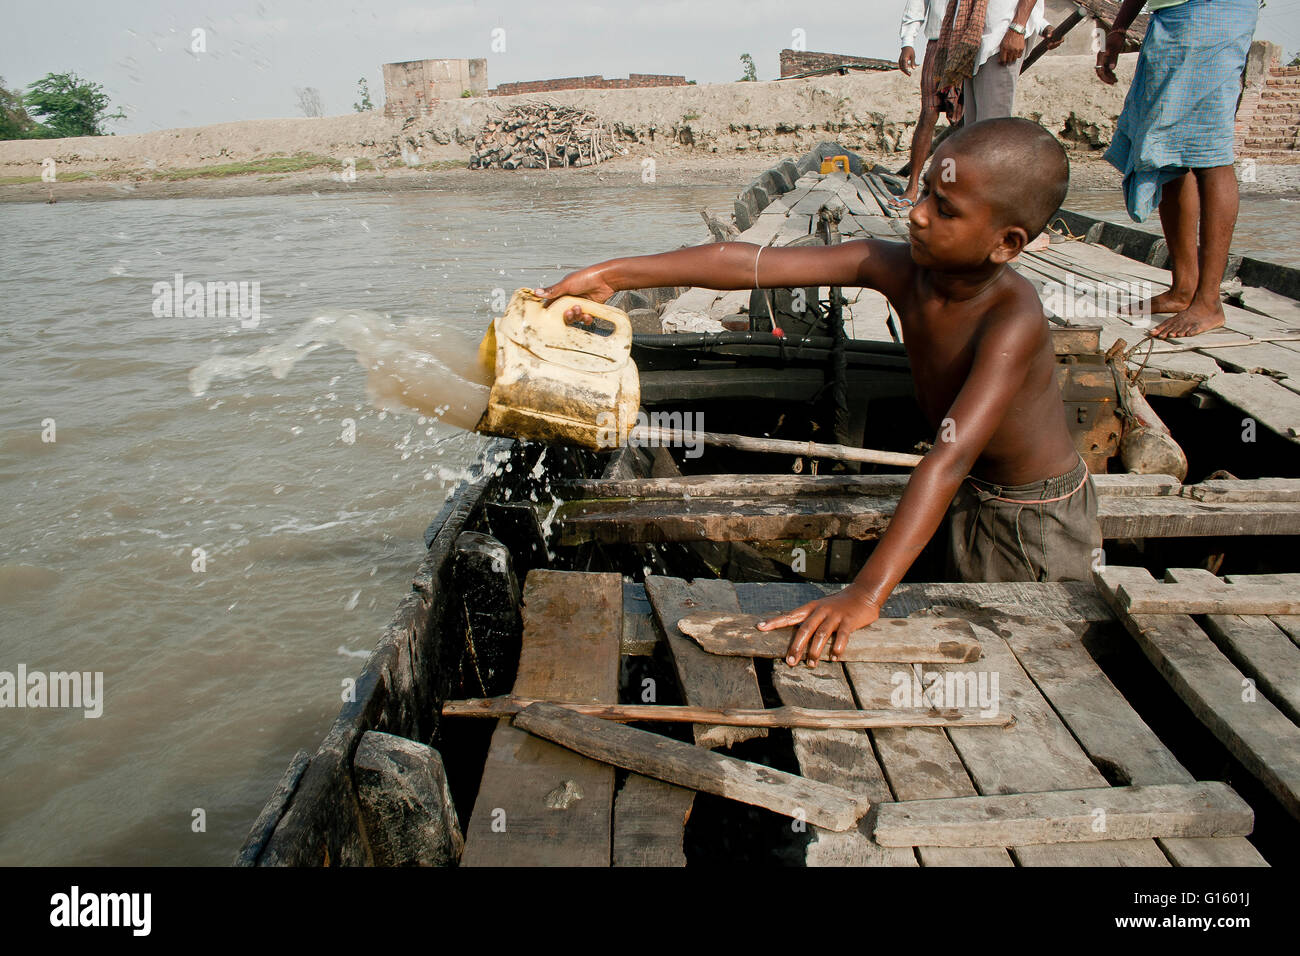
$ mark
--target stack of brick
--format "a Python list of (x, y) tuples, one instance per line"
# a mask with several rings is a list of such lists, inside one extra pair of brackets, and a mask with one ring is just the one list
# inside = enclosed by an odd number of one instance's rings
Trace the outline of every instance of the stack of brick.
[(1300, 67), (1271, 66), (1262, 85), (1246, 88), (1237, 116), (1235, 148), (1238, 158), (1251, 158), (1265, 162), (1300, 162)]

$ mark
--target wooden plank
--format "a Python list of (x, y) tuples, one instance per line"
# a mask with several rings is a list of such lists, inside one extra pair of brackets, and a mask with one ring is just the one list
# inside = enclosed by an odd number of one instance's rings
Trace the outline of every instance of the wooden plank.
[[(893, 796), (873, 752), (869, 735), (863, 730), (819, 730), (795, 729), (792, 734), (795, 753), (802, 775), (807, 778), (837, 785), (860, 795), (873, 804), (892, 800)], [(808, 866), (917, 866), (916, 855), (910, 850), (882, 847), (857, 828), (838, 833), (813, 826), (813, 840), (806, 849), (805, 861)], [(802, 667), (790, 668), (779, 664), (773, 668), (773, 685), (786, 706), (851, 710), (857, 708), (841, 665), (813, 669)]]
[(770, 245), (780, 247), (810, 234), (812, 227), (812, 219), (810, 215), (797, 213), (792, 211), (771, 241)]
[[(614, 769), (540, 740), (502, 720), (493, 733), (478, 794), (465, 836), (464, 866), (530, 865), (610, 865)], [(524, 594), (524, 632), (514, 691), (521, 696), (586, 703), (614, 703), (617, 699), (622, 600), (621, 575), (534, 570), (527, 577)]]
[(1098, 575), (1112, 591), (1115, 605), (1121, 612), (1132, 614), (1300, 614), (1300, 598), (1292, 588), (1285, 585), (1252, 583), (1227, 584), (1209, 572), (1201, 569), (1169, 569), (1166, 576), (1167, 583), (1158, 583), (1146, 570), (1118, 567), (1100, 569)]
[[(856, 495), (901, 496), (910, 478), (908, 474), (843, 475), (816, 475), (706, 474), (679, 477), (617, 480), (603, 479), (574, 479), (555, 483), (555, 493), (563, 499), (632, 498), (637, 499), (735, 497), (738, 492), (750, 496)], [(1103, 474), (1092, 476), (1099, 496), (1140, 497), (1179, 493), (1181, 484), (1169, 475)], [(1236, 498), (1236, 492), (1228, 493), (1216, 490), (1223, 485), (1254, 487), (1261, 482), (1295, 484), (1296, 500), (1300, 500), (1300, 479), (1261, 479), (1257, 481), (1205, 482), (1187, 488), (1206, 489), (1210, 497), (1221, 494), (1231, 500), (1287, 500), (1279, 489), (1277, 499), (1257, 499), (1252, 495), (1272, 493), (1265, 489), (1244, 491), (1250, 498)]]
[[(1129, 785), (1194, 782), (1193, 776), (1184, 768), (1105, 675), (1078, 636), (1060, 622), (1044, 618), (1016, 619), (995, 616), (991, 627), (1005, 639), (1022, 666), (1092, 760), (1116, 782)], [(1264, 866), (1268, 865), (1251, 843), (1241, 838), (1189, 839), (1168, 838), (1157, 840), (1163, 851), (1176, 866)]]
[(1135, 615), (1124, 612), (1115, 601), (1119, 588), (1140, 584), (1151, 575), (1142, 569), (1110, 567), (1096, 577), (1100, 591), (1115, 605), (1125, 625), (1145, 655), (1194, 714), (1279, 801), (1290, 814), (1300, 820), (1300, 729), (1265, 697), (1252, 693), (1244, 676), (1186, 614)]
[(820, 187), (810, 191), (793, 206), (788, 207), (790, 216), (805, 216), (814, 217), (826, 203), (836, 196), (834, 190), (824, 187)]
[(739, 234), (736, 241), (749, 242), (764, 246), (770, 244), (786, 223), (786, 214), (782, 213), (765, 213), (759, 216), (750, 228)]
[(878, 804), (872, 835), (882, 846), (905, 847), (926, 845), (963, 847), (1050, 844), (1154, 838), (1197, 838), (1248, 835), (1254, 828), (1254, 812), (1226, 783), (1204, 782), (966, 797)]
[(1295, 723), (1300, 723), (1300, 650), (1287, 634), (1267, 617), (1211, 614), (1206, 617), (1203, 628), (1228, 658), (1245, 675), (1253, 680), (1266, 697)]
[(681, 786), (750, 804), (840, 832), (855, 826), (870, 807), (870, 802), (841, 788), (713, 752), (660, 735), (587, 716), (551, 704), (536, 703), (514, 717), (514, 726), (594, 759)]
[(685, 866), (687, 861), (683, 848), (684, 829), (693, 805), (694, 791), (635, 773), (630, 774), (615, 799), (614, 810), (612, 852), (614, 867), (642, 866), (677, 867)]
[[(593, 540), (608, 544), (697, 540), (732, 541), (845, 538), (874, 540), (884, 532), (898, 502), (894, 496), (773, 495), (760, 497), (711, 498), (706, 500), (585, 500), (564, 502), (553, 520), (563, 545)], [(1300, 502), (1200, 502), (1170, 494), (1145, 497), (1099, 496), (1098, 513), (1104, 538), (1184, 537), (1300, 534)]]
[[(905, 730), (874, 730), (870, 735), (897, 800), (922, 800), (976, 795), (977, 791), (967, 771), (947, 735), (939, 729), (920, 728)], [(844, 666), (860, 704), (864, 706), (896, 706), (895, 691), (912, 675), (896, 666), (878, 663), (855, 663)], [(970, 848), (922, 847), (917, 850), (923, 866), (1014, 866), (1006, 848)]]
[[(1250, 581), (1254, 582), (1284, 585), (1300, 589), (1300, 574), (1259, 574), (1257, 575), (1225, 575), (1224, 580), (1231, 584)], [(1296, 645), (1300, 647), (1300, 615), (1270, 615), (1269, 619), (1287, 635)]]
[[(981, 794), (1023, 793), (1059, 789), (1087, 789), (1106, 785), (1106, 781), (1032, 682), (1004, 640), (994, 632), (976, 626), (985, 651), (983, 660), (974, 664), (933, 665), (943, 676), (969, 674), (977, 679), (982, 671), (991, 689), (995, 674), (998, 682), (995, 694), (1000, 709), (1016, 715), (1016, 726), (1005, 730), (971, 727), (946, 731)], [(1016, 846), (1011, 851), (1021, 865), (1168, 865), (1168, 860), (1152, 840), (1133, 840), (1069, 844)]]
[[(869, 627), (857, 630), (851, 635), (839, 659), (843, 661), (912, 662), (974, 661), (980, 656), (980, 647), (968, 622), (953, 618), (926, 617), (909, 619), (897, 618), (880, 619)], [(762, 616), (710, 611), (691, 614), (678, 621), (678, 628), (711, 654), (736, 657), (781, 658), (793, 638), (795, 627), (788, 627), (762, 631), (757, 628)]]
[(820, 185), (820, 179), (816, 183), (808, 182), (803, 185), (798, 185), (792, 190), (775, 199), (768, 209), (772, 210), (779, 209), (790, 210), (806, 197), (815, 188)]
[(620, 654), (632, 656), (652, 656), (662, 641), (654, 620), (651, 606), (643, 585), (626, 580), (623, 585), (623, 627)]
[[(583, 714), (617, 722), (646, 722), (705, 723), (741, 727), (775, 727), (833, 729), (860, 729), (888, 727), (979, 725), (1004, 726), (1014, 721), (1011, 715), (983, 716), (978, 709), (947, 708), (943, 709), (931, 708), (915, 712), (889, 708), (873, 710), (843, 709), (826, 710), (802, 707), (786, 707), (750, 709), (714, 709), (688, 705), (634, 704), (590, 704), (558, 702), (562, 706)], [(491, 698), (474, 698), (446, 701), (441, 709), (444, 716), (492, 718), (513, 716), (534, 703), (557, 703), (533, 698), (504, 696)]]
[(1212, 376), (1202, 383), (1201, 388), (1240, 410), (1277, 434), (1292, 441), (1300, 441), (1300, 397), (1265, 375), (1241, 373), (1221, 373)]
[(1261, 478), (1246, 480), (1204, 480), (1194, 484), (1182, 486), (1181, 494), (1194, 500), (1244, 502), (1277, 501), (1289, 502), (1300, 501), (1300, 478)]
[[(739, 610), (734, 590), (727, 581), (698, 580), (692, 583), (662, 576), (647, 576), (645, 586), (662, 632), (672, 653), (673, 664), (685, 701), (692, 705), (720, 709), (732, 708), (757, 709), (764, 706), (753, 660), (738, 658), (723, 658), (709, 654), (680, 632), (676, 623), (683, 617), (705, 607), (734, 612)], [(693, 728), (695, 743), (702, 747), (728, 747), (745, 740), (767, 735), (767, 729), (696, 724)]]
[[(962, 582), (944, 583), (903, 582), (893, 590), (882, 611), (882, 616), (901, 617), (938, 605), (962, 608), (977, 608), (1016, 616), (1052, 618), (1082, 633), (1093, 622), (1114, 621), (1114, 613), (1091, 581), (1071, 582), (1012, 582), (1006, 583)], [(840, 591), (843, 585), (830, 584), (765, 582), (734, 584), (734, 590), (745, 612), (771, 615), (786, 612), (810, 600)]]

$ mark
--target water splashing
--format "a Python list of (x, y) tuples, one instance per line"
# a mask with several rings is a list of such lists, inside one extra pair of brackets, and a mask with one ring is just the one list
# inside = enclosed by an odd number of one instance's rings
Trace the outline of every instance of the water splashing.
[(361, 366), (367, 370), (367, 390), (372, 404), (388, 410), (400, 405), (464, 430), (472, 430), (486, 407), (492, 378), (491, 371), (478, 363), (477, 344), (459, 332), (430, 317), (411, 317), (401, 325), (375, 312), (325, 313), (310, 320), (286, 339), (247, 356), (214, 356), (191, 371), (189, 378), (190, 391), (196, 396), (204, 395), (215, 380), (240, 379), (263, 370), (282, 380), (295, 364), (313, 352), (329, 345), (340, 345), (351, 350)]

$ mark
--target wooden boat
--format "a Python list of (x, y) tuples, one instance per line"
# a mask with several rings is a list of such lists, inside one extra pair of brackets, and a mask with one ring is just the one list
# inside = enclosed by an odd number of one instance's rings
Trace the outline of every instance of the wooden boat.
[[(622, 293), (614, 302), (641, 324), (635, 345), (647, 422), (687, 436), (705, 415), (709, 430), (801, 442), (808, 453), (711, 448), (627, 446), (608, 454), (495, 438), (428, 527), (426, 557), (318, 751), (296, 755), (237, 855), (238, 865), (497, 864), (670, 865), (724, 859), (819, 865), (1265, 865), (1235, 793), (1195, 779), (1174, 736), (1152, 730), (1131, 679), (1114, 671), (1140, 663), (1125, 628), (1240, 762), (1248, 795), (1295, 812), (1294, 688), (1279, 668), (1280, 642), (1265, 663), (1227, 651), (1283, 716), (1236, 745), (1245, 714), (1224, 697), (1228, 673), (1215, 661), (1218, 683), (1180, 681), (1185, 670), (1090, 583), (940, 584), (937, 556), (925, 552), (884, 609), (895, 619), (946, 606), (979, 633), (981, 660), (920, 666), (868, 662), (793, 669), (767, 659), (709, 654), (682, 633), (676, 622), (699, 610), (769, 614), (823, 595), (851, 577), (887, 524), (907, 475), (822, 456), (815, 441), (912, 453), (929, 435), (914, 401), (898, 330), (883, 299), (868, 290), (791, 290), (772, 296), (675, 289)], [(1245, 283), (1223, 329), (1178, 352), (1165, 345), (1117, 357), (1141, 332), (1108, 312), (1083, 323), (1052, 316), (1062, 387), (1076, 444), (1097, 477), (1108, 570), (1202, 566), (1241, 574), (1294, 572), (1291, 543), (1300, 531), (1298, 436), (1300, 343), (1286, 337), (1299, 312), (1295, 271), (1242, 258), (1235, 266)], [(740, 193), (735, 216), (742, 240), (781, 244), (901, 234), (887, 197), (897, 182), (833, 143), (777, 165)], [(1159, 251), (1149, 235), (1061, 211), (1052, 247), (1022, 256), (1016, 268), (1045, 287), (1086, 278), (1159, 281)], [(1125, 391), (1143, 394), (1186, 454), (1189, 476), (1107, 473), (1134, 413)], [(970, 710), (899, 704), (897, 693), (916, 684), (975, 687), (993, 673), (1014, 727), (972, 722)], [(991, 831), (986, 797), (1043, 794), (1012, 828)], [(960, 818), (911, 830), (894, 825), (919, 800)], [(1116, 829), (1103, 833), (1065, 805), (1081, 794), (1110, 811)], [(660, 333), (674, 316), (722, 331)], [(823, 157), (849, 155), (851, 173), (819, 173)], [(693, 707), (664, 723), (646, 707)], [(1150, 812), (1124, 809), (1139, 792)], [(1201, 659), (1221, 653), (1206, 637)], [(585, 705), (583, 714), (545, 702)], [(1196, 813), (1175, 812), (1194, 796)]]

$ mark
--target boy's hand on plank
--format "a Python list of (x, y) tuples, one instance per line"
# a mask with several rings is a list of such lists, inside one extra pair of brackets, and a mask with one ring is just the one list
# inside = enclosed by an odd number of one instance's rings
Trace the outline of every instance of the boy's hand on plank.
[(765, 631), (788, 626), (798, 626), (784, 659), (792, 667), (806, 659), (809, 666), (815, 667), (830, 643), (830, 660), (835, 661), (845, 652), (850, 634), (869, 625), (879, 618), (879, 608), (868, 601), (861, 589), (851, 584), (836, 594), (811, 602), (778, 617), (759, 623), (758, 628)]

